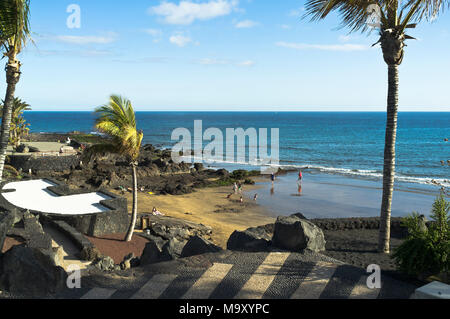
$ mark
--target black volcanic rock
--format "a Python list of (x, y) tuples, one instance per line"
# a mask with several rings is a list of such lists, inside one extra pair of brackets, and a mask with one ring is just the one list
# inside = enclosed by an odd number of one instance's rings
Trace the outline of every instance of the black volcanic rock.
[(0, 275), (0, 287), (10, 293), (17, 294), (22, 294), (34, 296), (40, 296), (57, 292), (65, 287), (67, 275), (62, 267), (55, 265), (54, 259), (50, 256), (42, 252), (40, 249), (27, 247), (24, 244), (19, 246), (15, 246), (3, 255), (1, 259), (1, 264), (2, 271)]
[(271, 244), (271, 235), (269, 234), (264, 226), (260, 227), (256, 227), (250, 228), (244, 231), (234, 231), (228, 240), (227, 245), (227, 249), (232, 250), (253, 252), (264, 251), (268, 250)]

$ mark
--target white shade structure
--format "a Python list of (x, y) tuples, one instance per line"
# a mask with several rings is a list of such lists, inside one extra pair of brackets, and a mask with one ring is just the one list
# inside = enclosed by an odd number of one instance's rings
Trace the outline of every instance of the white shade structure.
[(82, 215), (99, 213), (111, 211), (106, 207), (99, 203), (104, 200), (108, 200), (113, 198), (102, 193), (96, 192), (63, 196), (60, 196), (50, 191), (48, 187), (59, 185), (43, 179), (26, 181), (12, 182), (4, 185), (2, 196), (11, 204), (19, 208), (51, 214), (64, 215)]

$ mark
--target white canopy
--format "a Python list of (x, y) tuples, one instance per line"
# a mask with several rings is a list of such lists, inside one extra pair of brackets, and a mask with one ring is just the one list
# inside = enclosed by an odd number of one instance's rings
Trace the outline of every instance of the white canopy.
[(100, 204), (100, 201), (113, 198), (99, 192), (64, 196), (59, 196), (46, 189), (50, 186), (58, 186), (48, 181), (42, 179), (36, 180), (13, 182), (4, 185), (3, 190), (14, 189), (16, 191), (2, 193), (3, 197), (9, 202), (17, 207), (47, 213), (63, 215), (82, 215), (109, 211), (108, 208)]

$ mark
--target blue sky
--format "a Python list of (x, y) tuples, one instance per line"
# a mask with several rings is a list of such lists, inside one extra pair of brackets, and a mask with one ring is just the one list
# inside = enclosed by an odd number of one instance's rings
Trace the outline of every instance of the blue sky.
[[(166, 0), (136, 0), (124, 2), (104, 0), (32, 0), (31, 23), (35, 45), (30, 45), (21, 55), (23, 75), (16, 94), (31, 104), (34, 110), (90, 110), (106, 102), (110, 94), (117, 93), (130, 98), (137, 110), (222, 110), (239, 111), (264, 110), (289, 111), (385, 111), (387, 90), (387, 68), (381, 56), (381, 49), (369, 47), (378, 39), (375, 31), (369, 36), (336, 29), (340, 21), (335, 15), (321, 22), (310, 22), (299, 18), (303, 13), (304, 1), (239, 0)], [(405, 58), (400, 70), (400, 111), (449, 111), (450, 29), (449, 13), (445, 13), (434, 23), (424, 23), (409, 33), (419, 41), (408, 41)], [(67, 6), (75, 4), (81, 8), (81, 28), (69, 28)], [(2, 80), (0, 88), (4, 93), (5, 85)]]

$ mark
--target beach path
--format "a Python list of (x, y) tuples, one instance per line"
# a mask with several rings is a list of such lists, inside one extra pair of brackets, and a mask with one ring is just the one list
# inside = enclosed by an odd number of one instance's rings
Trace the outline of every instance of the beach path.
[(98, 274), (91, 284), (88, 276), (82, 279), (84, 289), (66, 291), (64, 298), (149, 299), (383, 299), (387, 298), (408, 299), (417, 287), (410, 284), (398, 281), (382, 274), (381, 279), (381, 288), (369, 289), (366, 284), (369, 274), (362, 269), (339, 262), (320, 254), (310, 253), (306, 254), (277, 251), (262, 253), (253, 253), (224, 251), (219, 253), (198, 256), (146, 266), (141, 269), (135, 268), (135, 278), (124, 287), (121, 280), (109, 277), (99, 281)]

